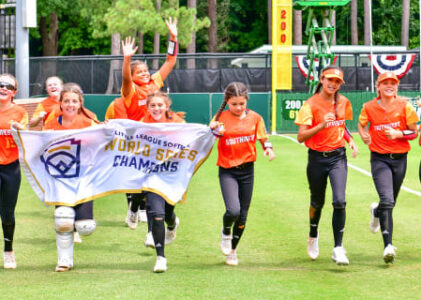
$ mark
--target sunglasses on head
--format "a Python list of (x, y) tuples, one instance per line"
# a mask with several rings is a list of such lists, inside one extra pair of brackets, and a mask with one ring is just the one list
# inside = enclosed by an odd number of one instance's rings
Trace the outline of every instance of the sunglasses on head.
[(0, 88), (5, 88), (10, 91), (14, 91), (15, 90), (15, 86), (12, 84), (5, 82), (0, 82)]

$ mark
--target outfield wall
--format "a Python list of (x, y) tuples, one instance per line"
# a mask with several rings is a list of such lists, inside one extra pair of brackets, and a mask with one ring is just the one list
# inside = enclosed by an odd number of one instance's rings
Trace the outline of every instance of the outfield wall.
[[(175, 111), (182, 111), (186, 112), (186, 122), (208, 124), (222, 102), (223, 98), (223, 93), (173, 93), (169, 95), (173, 101), (172, 108)], [(276, 131), (279, 133), (297, 133), (298, 127), (292, 122), (302, 103), (311, 95), (307, 93), (287, 93), (277, 93), (277, 118)], [(270, 130), (271, 126), (271, 93), (250, 93), (250, 97), (248, 107), (257, 112), (264, 118), (267, 129)], [(367, 92), (343, 92), (341, 94), (347, 97), (352, 103), (354, 117), (352, 121), (347, 122), (348, 128), (352, 131), (357, 131), (358, 118), (363, 104), (377, 96), (375, 93)], [(120, 95), (110, 95), (88, 94), (85, 97), (85, 106), (96, 113), (100, 120), (104, 120), (105, 113), (109, 103)], [(413, 98), (419, 96), (420, 92), (406, 92), (400, 92), (400, 95)], [(420, 116), (420, 110), (417, 111)]]

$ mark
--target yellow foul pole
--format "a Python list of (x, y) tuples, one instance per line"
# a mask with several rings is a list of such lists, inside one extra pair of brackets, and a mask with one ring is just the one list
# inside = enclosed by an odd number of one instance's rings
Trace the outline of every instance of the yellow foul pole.
[(276, 133), (277, 113), (277, 103), (276, 90), (291, 90), (292, 86), (292, 0), (272, 0), (272, 127), (272, 133)]

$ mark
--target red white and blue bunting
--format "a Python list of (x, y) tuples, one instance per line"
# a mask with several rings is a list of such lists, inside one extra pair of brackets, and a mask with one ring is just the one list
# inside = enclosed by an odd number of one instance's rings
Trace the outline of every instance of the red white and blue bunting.
[(416, 56), (415, 54), (399, 54), (393, 55), (385, 54), (383, 55), (377, 55), (369, 56), (373, 65), (374, 69), (376, 70), (377, 74), (381, 74), (387, 71), (393, 72), (399, 79), (403, 77), (409, 71)]
[[(306, 59), (306, 55), (297, 55), (299, 56), (295, 56), (296, 61), (299, 69), (302, 74), (306, 79), (308, 75), (308, 69), (311, 61)], [(319, 61), (318, 59), (314, 59), (314, 68), (318, 68), (319, 66)], [(337, 56), (334, 57), (333, 66), (336, 62)], [(312, 74), (310, 78), (312, 81), (313, 77)]]

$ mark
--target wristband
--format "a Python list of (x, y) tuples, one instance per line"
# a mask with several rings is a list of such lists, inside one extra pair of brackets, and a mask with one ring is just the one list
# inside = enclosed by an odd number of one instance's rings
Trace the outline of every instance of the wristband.
[(344, 134), (344, 138), (349, 144), (349, 142), (352, 137), (352, 135), (346, 126), (345, 129)]
[(175, 56), (177, 53), (177, 42), (175, 41), (170, 40), (168, 44), (168, 48), (167, 53), (168, 55)]
[(273, 149), (272, 143), (269, 141), (264, 142), (264, 145), (263, 146), (265, 151), (268, 147), (269, 148)]
[(402, 130), (402, 135), (403, 133), (402, 139), (407, 140), (412, 140), (416, 138), (417, 136), (417, 135), (416, 131), (412, 130)]

